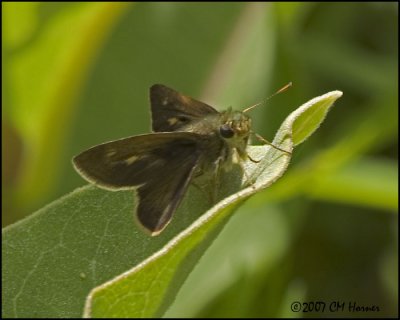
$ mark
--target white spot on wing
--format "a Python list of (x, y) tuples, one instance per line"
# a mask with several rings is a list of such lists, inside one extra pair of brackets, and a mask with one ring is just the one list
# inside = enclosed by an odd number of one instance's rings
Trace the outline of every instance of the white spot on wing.
[(128, 165), (130, 165), (140, 158), (139, 156), (134, 156), (136, 155), (132, 156), (128, 158), (125, 160), (123, 161)]
[(106, 157), (111, 157), (116, 154), (116, 151), (113, 149), (109, 149), (111, 150), (108, 150), (106, 154), (108, 156)]
[(176, 117), (172, 117), (174, 118), (169, 118), (168, 121), (169, 125), (173, 126), (174, 125), (179, 121)]

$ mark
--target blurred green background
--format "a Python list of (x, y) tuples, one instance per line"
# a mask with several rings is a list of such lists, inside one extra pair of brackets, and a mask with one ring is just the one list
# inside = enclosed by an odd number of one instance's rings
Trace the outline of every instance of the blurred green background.
[(397, 316), (398, 286), (398, 119), (398, 3), (168, 3), (2, 3), (3, 32), (2, 39), (2, 223), (5, 227), (85, 183), (72, 168), (71, 158), (82, 150), (99, 143), (150, 131), (148, 89), (152, 84), (161, 83), (221, 109), (231, 106), (241, 109), (260, 101), (291, 80), (295, 86), (253, 111), (255, 131), (272, 140), (274, 133), (288, 114), (310, 98), (336, 89), (345, 92), (319, 130), (296, 151), (288, 171), (275, 185), (254, 197), (241, 207), (195, 268), (168, 312), (167, 316), (242, 317), (315, 317), (318, 313), (293, 313), (289, 306), (294, 301), (322, 301), (353, 302), (361, 306), (379, 306), (379, 312), (360, 313), (324, 311), (323, 316)]

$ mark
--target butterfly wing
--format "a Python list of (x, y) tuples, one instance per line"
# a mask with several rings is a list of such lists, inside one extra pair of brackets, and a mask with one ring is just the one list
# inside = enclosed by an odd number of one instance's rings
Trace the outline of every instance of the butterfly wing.
[(150, 97), (152, 116), (152, 128), (154, 132), (166, 132), (179, 131), (182, 126), (186, 125), (192, 121), (200, 119), (210, 114), (219, 114), (219, 112), (210, 106), (193, 98), (185, 96), (174, 90), (159, 84), (155, 84), (150, 89)]
[(183, 196), (187, 189), (199, 162), (201, 154), (201, 140), (197, 134), (186, 132), (173, 132), (169, 133), (140, 135), (102, 144), (86, 150), (74, 158), (73, 162), (78, 172), (89, 181), (101, 187), (113, 190), (126, 189), (136, 187), (139, 203), (137, 207), (137, 217), (140, 223), (154, 235), (162, 231), (171, 219)]

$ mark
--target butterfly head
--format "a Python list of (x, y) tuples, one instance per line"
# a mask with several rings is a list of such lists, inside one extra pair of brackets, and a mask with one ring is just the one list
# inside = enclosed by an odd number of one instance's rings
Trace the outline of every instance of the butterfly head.
[(233, 111), (229, 109), (228, 111), (224, 112), (221, 119), (221, 123), (219, 127), (219, 132), (220, 136), (226, 140), (247, 139), (250, 133), (251, 125), (251, 121), (250, 117), (242, 112), (238, 111)]

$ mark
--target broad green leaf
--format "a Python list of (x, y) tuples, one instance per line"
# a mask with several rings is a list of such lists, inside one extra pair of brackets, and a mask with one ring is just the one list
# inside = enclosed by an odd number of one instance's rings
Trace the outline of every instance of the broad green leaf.
[[(222, 201), (209, 210), (208, 195), (194, 186), (190, 188), (172, 222), (160, 236), (153, 238), (143, 233), (133, 222), (134, 199), (131, 191), (109, 192), (90, 186), (79, 189), (21, 221), (4, 229), (2, 235), (3, 279), (3, 317), (79, 317), (82, 313), (85, 297), (94, 288), (87, 301), (85, 315), (109, 317), (128, 316), (153, 316), (162, 314), (201, 255), (218, 233), (238, 205), (251, 195), (275, 181), (285, 171), (291, 156), (268, 146), (253, 146), (248, 149), (253, 158), (262, 159), (259, 164), (245, 163), (247, 175), (255, 179), (254, 184), (238, 192), (242, 180), (248, 180), (235, 169), (223, 178), (220, 196)], [(315, 99), (296, 110), (284, 121), (273, 142), (286, 150), (292, 150), (292, 128), (297, 121), (308, 121), (302, 114), (310, 108), (326, 107), (325, 100), (333, 101), (342, 94), (336, 91)], [(310, 132), (316, 128), (309, 127)]]
[[(190, 266), (194, 265), (208, 243), (216, 236), (216, 232), (227, 220), (241, 202), (259, 190), (267, 187), (282, 175), (289, 163), (290, 156), (268, 146), (251, 147), (250, 155), (254, 158), (262, 159), (257, 166), (247, 163), (246, 169), (247, 175), (255, 179), (254, 184), (224, 199), (208, 211), (188, 228), (174, 238), (161, 250), (131, 270), (93, 290), (88, 298), (85, 310), (85, 317), (149, 317), (160, 316), (168, 305), (173, 299), (183, 280), (191, 270)], [(320, 122), (311, 120), (310, 117), (316, 116), (321, 122), (324, 117), (319, 116), (326, 113), (336, 99), (341, 96), (341, 92), (335, 91), (314, 99), (304, 105), (291, 114), (283, 123), (274, 140), (274, 144), (283, 149), (292, 150), (293, 141), (302, 141), (319, 127)], [(302, 130), (294, 130), (294, 128), (302, 128)]]

